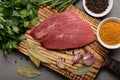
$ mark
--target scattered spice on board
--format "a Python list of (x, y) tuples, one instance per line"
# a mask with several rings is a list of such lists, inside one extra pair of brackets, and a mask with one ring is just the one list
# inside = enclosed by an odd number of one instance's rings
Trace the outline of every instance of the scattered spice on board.
[(105, 23), (101, 26), (99, 34), (100, 34), (100, 37), (102, 41), (106, 44), (111, 45), (115, 45), (119, 43), (120, 43), (120, 23), (115, 21), (109, 21)]
[(86, 0), (86, 5), (89, 10), (95, 13), (100, 13), (104, 12), (107, 8), (109, 3), (109, 0)]

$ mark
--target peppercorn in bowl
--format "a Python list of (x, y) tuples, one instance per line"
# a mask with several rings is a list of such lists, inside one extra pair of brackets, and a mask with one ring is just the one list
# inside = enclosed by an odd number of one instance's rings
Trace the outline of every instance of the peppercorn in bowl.
[(90, 15), (94, 17), (102, 17), (106, 15), (111, 11), (113, 4), (113, 0), (83, 0), (83, 6), (86, 12)]
[(97, 38), (101, 45), (105, 47), (105, 48), (112, 49), (120, 48), (120, 19), (114, 17), (111, 17), (107, 18), (100, 22), (99, 26), (98, 24), (97, 33)]

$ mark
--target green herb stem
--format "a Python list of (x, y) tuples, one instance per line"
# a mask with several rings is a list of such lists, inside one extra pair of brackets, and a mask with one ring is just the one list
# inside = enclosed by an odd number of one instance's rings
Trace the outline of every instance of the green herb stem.
[(57, 11), (61, 11), (65, 10), (65, 8), (73, 4), (77, 1), (79, 0), (41, 0), (40, 3), (41, 5), (45, 6), (49, 6), (53, 9), (56, 9)]

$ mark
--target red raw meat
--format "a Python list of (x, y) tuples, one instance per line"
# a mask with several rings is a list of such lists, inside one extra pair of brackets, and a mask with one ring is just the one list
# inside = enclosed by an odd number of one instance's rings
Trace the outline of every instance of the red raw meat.
[(30, 35), (35, 39), (40, 40), (40, 41), (46, 48), (53, 49), (63, 49), (74, 48), (78, 48), (86, 45), (87, 44), (88, 44), (94, 41), (95, 37), (95, 36), (91, 28), (90, 29), (90, 25), (82, 20), (75, 12), (63, 12), (61, 13), (57, 13), (47, 19), (41, 23), (31, 31)]

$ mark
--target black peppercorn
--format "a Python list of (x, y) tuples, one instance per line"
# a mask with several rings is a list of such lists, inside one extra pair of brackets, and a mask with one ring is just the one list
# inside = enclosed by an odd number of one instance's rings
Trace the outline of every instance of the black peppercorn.
[(86, 5), (89, 10), (95, 13), (98, 13), (99, 14), (106, 10), (108, 6), (108, 0), (86, 0)]

